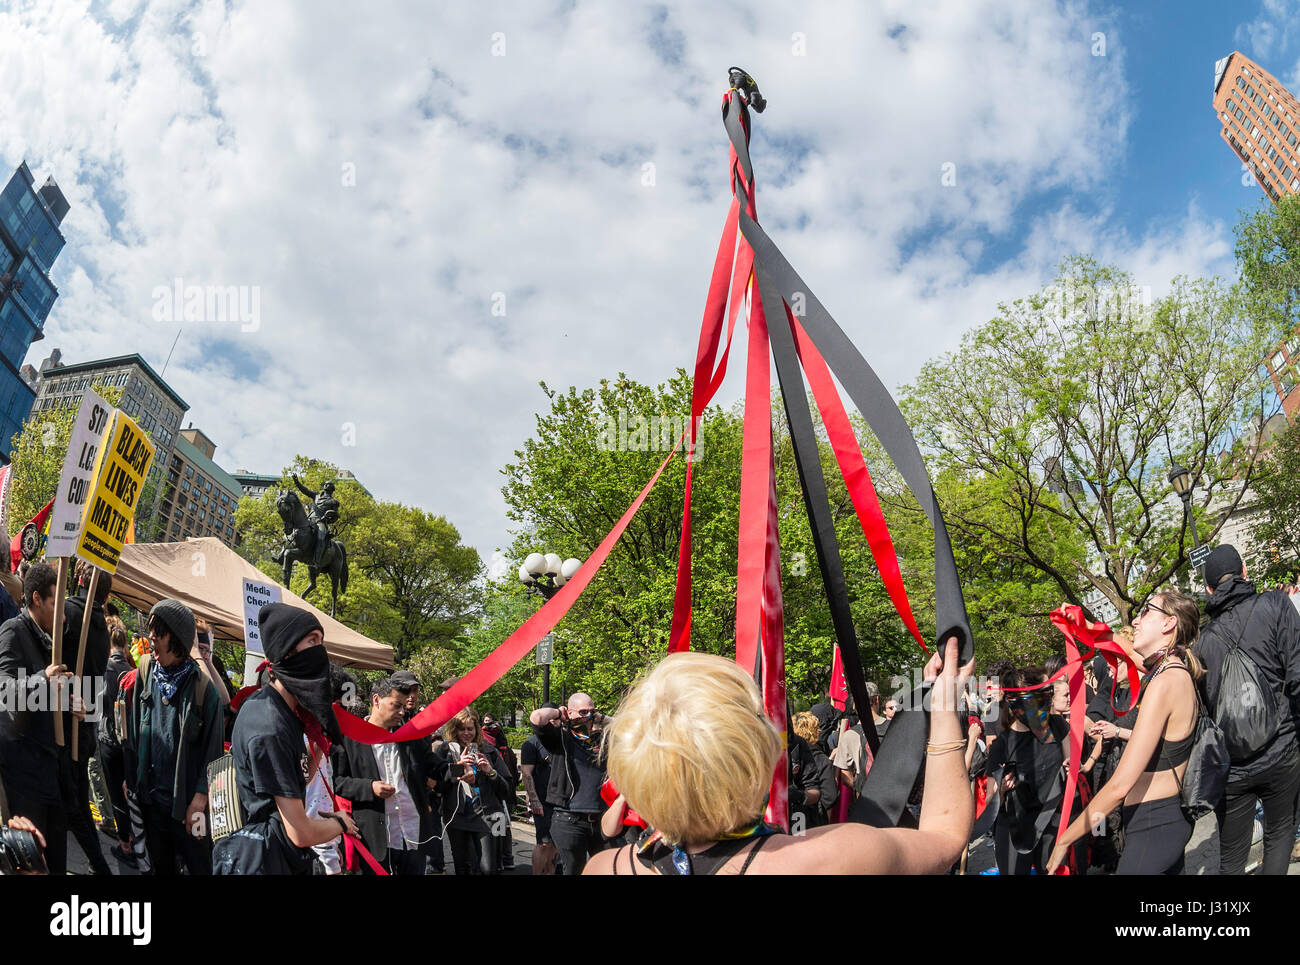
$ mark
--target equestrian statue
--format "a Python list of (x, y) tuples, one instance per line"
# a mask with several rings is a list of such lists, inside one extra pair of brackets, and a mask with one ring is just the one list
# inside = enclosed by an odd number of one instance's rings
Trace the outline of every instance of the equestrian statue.
[(338, 594), (348, 589), (348, 567), (345, 545), (335, 538), (330, 526), (337, 522), (340, 504), (334, 496), (334, 483), (328, 480), (318, 492), (311, 491), (293, 474), (293, 483), (311, 502), (310, 514), (293, 490), (281, 489), (274, 503), (284, 525), (284, 544), (274, 560), (284, 566), (284, 586), (290, 586), (294, 563), (303, 561), (308, 567), (310, 583), (302, 595), (306, 599), (316, 589), (318, 573), (324, 572), (329, 575), (331, 583), (331, 616), (335, 615)]

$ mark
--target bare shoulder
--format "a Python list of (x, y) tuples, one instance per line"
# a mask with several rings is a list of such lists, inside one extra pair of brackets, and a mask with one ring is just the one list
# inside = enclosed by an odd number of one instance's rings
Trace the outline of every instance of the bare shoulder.
[(623, 849), (608, 849), (597, 853), (588, 860), (582, 871), (582, 875), (610, 875), (614, 873), (614, 861)]
[(794, 836), (783, 835), (771, 839), (756, 856), (749, 869), (749, 874), (871, 874), (890, 873), (893, 850), (890, 832), (860, 824), (849, 823), (816, 828)]

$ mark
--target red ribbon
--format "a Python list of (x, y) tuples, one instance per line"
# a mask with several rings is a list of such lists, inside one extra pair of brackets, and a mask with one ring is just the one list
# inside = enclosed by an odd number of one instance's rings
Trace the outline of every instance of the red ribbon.
[[(756, 217), (754, 184), (746, 181), (733, 145), (730, 150), (729, 173), (733, 196), (716, 257), (703, 319), (692, 386), (692, 405), (688, 453), (693, 454), (699, 420), (724, 379), (739, 308), (752, 273), (753, 251), (742, 238), (737, 248), (739, 200), (733, 194), (737, 179), (742, 183), (748, 216)], [(689, 650), (692, 595), (692, 531), (691, 527), (692, 461), (687, 462), (674, 608), (668, 652)], [(713, 365), (724, 315), (728, 317), (726, 346), (715, 370)]]
[(787, 318), (794, 336), (797, 352), (806, 375), (844, 481), (883, 583), (899, 615), (924, 652), (929, 652), (913, 615), (903, 582), (896, 552), (879, 501), (856, 436), (826, 363), (787, 304)]
[(596, 574), (670, 461), (682, 445), (683, 435), (621, 518), (575, 575), (527, 621), (490, 654), (431, 704), (395, 732), (389, 732), (335, 705), (336, 716), (343, 734), (361, 743), (372, 745), (424, 738), (435, 732), (496, 682), (512, 667), (533, 650), (541, 637), (551, 630), (568, 611)]
[[(1070, 721), (1070, 760), (1057, 836), (1058, 842), (1069, 826), (1082, 755), (1085, 716), (1087, 705), (1084, 672), (1084, 664), (1099, 652), (1111, 667), (1113, 680), (1117, 679), (1120, 660), (1128, 665), (1131, 693), (1136, 701), (1140, 686), (1141, 672), (1122, 647), (1114, 642), (1109, 626), (1103, 623), (1090, 623), (1084, 618), (1082, 608), (1076, 605), (1065, 605), (1050, 614), (1052, 622), (1066, 637), (1067, 663), (1042, 686), (1048, 686), (1064, 676), (1068, 679), (1071, 712)], [(1058, 874), (1070, 874), (1070, 868), (1064, 863), (1058, 870)], [(1039, 688), (1003, 688), (1007, 690), (1023, 690)]]
[(831, 703), (836, 709), (842, 712), (845, 710), (849, 693), (845, 679), (841, 653), (837, 643), (834, 648), (830, 685), (828, 689), (828, 696)]

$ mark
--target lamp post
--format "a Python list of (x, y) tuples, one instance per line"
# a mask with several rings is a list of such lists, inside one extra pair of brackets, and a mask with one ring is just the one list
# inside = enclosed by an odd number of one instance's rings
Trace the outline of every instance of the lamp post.
[[(525, 560), (518, 571), (521, 582), (527, 591), (549, 600), (575, 575), (582, 565), (582, 561), (572, 558), (562, 561), (559, 556), (553, 553), (531, 553)], [(551, 660), (543, 664), (543, 687), (542, 700), (544, 704), (550, 702), (550, 680)]]
[[(1168, 480), (1183, 503), (1185, 516), (1191, 528), (1194, 546), (1193, 557), (1199, 557), (1201, 545), (1195, 521), (1192, 516), (1190, 507), (1194, 486), (1190, 472), (1175, 460), (1172, 464), (1168, 476)], [(1203, 562), (1194, 564), (1197, 570), (1203, 573)]]

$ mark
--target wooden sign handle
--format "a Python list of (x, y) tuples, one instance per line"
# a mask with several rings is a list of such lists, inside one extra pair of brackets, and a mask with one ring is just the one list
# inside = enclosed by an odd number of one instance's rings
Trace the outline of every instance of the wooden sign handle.
[[(58, 560), (55, 608), (53, 620), (51, 662), (56, 665), (62, 664), (62, 638), (68, 569), (68, 559), (61, 556)], [(64, 746), (65, 742), (61, 704), (61, 686), (57, 684), (52, 688), (55, 738), (57, 746)]]
[[(98, 567), (92, 567), (80, 629), (78, 650), (74, 680), (74, 685), (80, 688), (82, 693), (85, 694), (85, 688), (79, 686), (83, 674), (88, 635), (100, 571)], [(79, 761), (79, 735), (82, 728), (74, 724), (72, 736), (72, 757), (74, 761)]]

